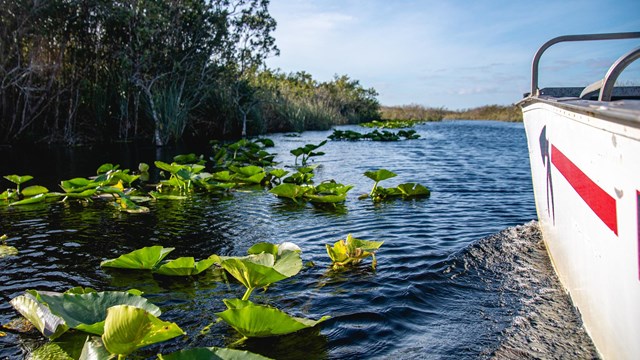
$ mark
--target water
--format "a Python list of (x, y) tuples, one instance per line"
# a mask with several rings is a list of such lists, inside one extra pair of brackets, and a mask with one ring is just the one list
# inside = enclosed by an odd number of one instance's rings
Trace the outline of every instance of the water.
[[(316, 159), (318, 180), (331, 179), (354, 186), (342, 211), (328, 212), (310, 206), (295, 208), (263, 191), (236, 192), (231, 199), (215, 199), (205, 193), (184, 201), (150, 203), (150, 214), (121, 214), (102, 201), (91, 204), (52, 204), (27, 208), (0, 208), (0, 232), (10, 235), (9, 244), (18, 248), (20, 256), (0, 259), (0, 323), (5, 324), (18, 315), (7, 302), (27, 289), (62, 291), (74, 286), (88, 286), (100, 290), (139, 289), (163, 311), (162, 319), (178, 323), (189, 336), (146, 348), (137, 353), (142, 358), (198, 346), (228, 346), (240, 337), (221, 322), (206, 335), (197, 335), (202, 328), (215, 320), (214, 312), (225, 310), (221, 298), (242, 297), (242, 285), (221, 283), (211, 276), (171, 279), (142, 274), (131, 275), (99, 269), (99, 262), (144, 246), (157, 245), (176, 247), (170, 257), (193, 256), (200, 259), (211, 254), (243, 255), (253, 243), (293, 241), (303, 248), (303, 260), (315, 263), (293, 278), (274, 285), (265, 292), (257, 291), (251, 296), (254, 302), (270, 304), (295, 315), (316, 319), (328, 314), (333, 317), (314, 329), (282, 337), (247, 341), (238, 347), (279, 359), (410, 358), (450, 359), (505, 358), (592, 358), (598, 356), (581, 327), (579, 317), (553, 274), (536, 223), (525, 136), (522, 124), (473, 121), (448, 121), (417, 126), (420, 140), (384, 143), (364, 142), (329, 142), (321, 149), (327, 154)], [(124, 149), (83, 149), (74, 153), (2, 154), (1, 174), (30, 173), (37, 178), (32, 182), (53, 187), (56, 180), (92, 174), (103, 161), (135, 168), (138, 162), (170, 158), (170, 150), (159, 154), (152, 148)], [(386, 241), (378, 253), (378, 269), (373, 272), (368, 261), (353, 270), (337, 273), (329, 271), (330, 262), (324, 247), (351, 233), (357, 238)], [(356, 197), (371, 190), (372, 182), (362, 172), (385, 167), (399, 175), (380, 184), (389, 187), (402, 182), (419, 182), (433, 190), (429, 199), (374, 204)], [(8, 334), (0, 339), (0, 358), (22, 358), (43, 340), (38, 334)], [(272, 136), (281, 166), (294, 163), (289, 150), (307, 143), (319, 143), (331, 132), (306, 132), (300, 137)]]

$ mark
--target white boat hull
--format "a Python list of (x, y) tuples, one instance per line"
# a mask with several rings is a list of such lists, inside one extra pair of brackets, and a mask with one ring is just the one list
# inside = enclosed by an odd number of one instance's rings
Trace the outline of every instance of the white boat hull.
[(580, 312), (586, 329), (603, 357), (613, 359), (640, 359), (640, 119), (639, 112), (609, 116), (606, 108), (583, 106), (578, 102), (567, 105), (552, 101), (534, 100), (523, 104), (524, 121), (527, 134), (535, 198), (539, 221), (548, 250), (557, 274)]

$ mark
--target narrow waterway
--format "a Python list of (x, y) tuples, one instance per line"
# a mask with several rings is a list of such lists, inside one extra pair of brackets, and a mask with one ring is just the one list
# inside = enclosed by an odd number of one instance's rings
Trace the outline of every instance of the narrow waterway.
[[(200, 193), (182, 201), (148, 202), (149, 214), (122, 214), (106, 202), (46, 204), (21, 208), (0, 207), (0, 233), (9, 235), (8, 244), (19, 249), (19, 255), (0, 259), (0, 324), (5, 324), (18, 315), (7, 301), (29, 289), (61, 291), (78, 285), (101, 290), (139, 289), (163, 311), (162, 319), (176, 322), (189, 335), (139, 351), (141, 358), (199, 346), (229, 346), (240, 337), (223, 323), (216, 324), (207, 335), (199, 335), (200, 329), (216, 320), (213, 313), (224, 310), (223, 298), (241, 297), (244, 290), (239, 284), (226, 284), (207, 274), (192, 278), (169, 278), (106, 271), (98, 267), (101, 261), (149, 245), (176, 247), (171, 256), (243, 255), (253, 243), (292, 241), (301, 246), (303, 261), (313, 263), (296, 276), (253, 294), (252, 301), (272, 305), (292, 314), (315, 319), (327, 314), (333, 317), (314, 329), (286, 336), (246, 341), (238, 347), (278, 359), (413, 358), (419, 359), (536, 358), (592, 358), (597, 356), (573, 306), (555, 277), (537, 227), (525, 134), (522, 124), (481, 121), (450, 121), (417, 125), (419, 140), (392, 142), (328, 142), (321, 150), (326, 154), (315, 158), (316, 182), (329, 179), (354, 186), (340, 211), (327, 211), (310, 206), (293, 207), (263, 190), (235, 192), (231, 198), (219, 199)], [(0, 149), (0, 175), (18, 173), (35, 175), (33, 183), (54, 187), (58, 180), (92, 175), (100, 164), (109, 162), (135, 168), (139, 161), (170, 160), (171, 149), (160, 153), (150, 148), (79, 149), (43, 153)], [(325, 247), (350, 233), (360, 239), (385, 241), (377, 254), (378, 268), (372, 271), (368, 261), (349, 271), (332, 272)], [(396, 200), (376, 204), (356, 197), (369, 191), (374, 183), (363, 175), (364, 171), (385, 168), (399, 175), (380, 184), (388, 187), (407, 182), (418, 182), (431, 188), (431, 198), (408, 201)], [(272, 135), (280, 168), (294, 163), (289, 149), (326, 139), (331, 132), (307, 132), (298, 137)], [(22, 358), (44, 341), (39, 334), (8, 334), (0, 339), (0, 358)], [(363, 128), (351, 126), (343, 128), (364, 132)]]

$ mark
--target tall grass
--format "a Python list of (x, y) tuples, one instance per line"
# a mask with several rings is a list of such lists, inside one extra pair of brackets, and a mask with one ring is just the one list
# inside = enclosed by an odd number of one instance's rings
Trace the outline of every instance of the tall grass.
[(522, 122), (522, 112), (517, 106), (511, 105), (507, 106), (499, 105), (490, 105), (461, 110), (449, 110), (441, 107), (439, 108), (426, 107), (421, 105), (411, 104), (412, 105), (394, 106), (382, 106), (381, 111), (383, 120), (393, 120), (397, 119), (402, 120), (425, 121), (439, 121), (445, 119), (485, 120), (493, 120), (513, 122)]

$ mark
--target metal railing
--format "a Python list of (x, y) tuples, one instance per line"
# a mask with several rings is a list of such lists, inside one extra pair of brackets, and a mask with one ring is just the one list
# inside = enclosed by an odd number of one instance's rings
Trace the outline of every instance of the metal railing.
[[(532, 69), (531, 96), (539, 96), (538, 79), (539, 62), (542, 55), (548, 48), (555, 44), (562, 42), (588, 41), (599, 40), (614, 40), (640, 38), (640, 32), (626, 32), (622, 33), (590, 34), (560, 36), (552, 39), (543, 44), (538, 50), (534, 56), (532, 64)], [(623, 69), (634, 60), (638, 58), (635, 54), (630, 56), (632, 57), (636, 56), (630, 62), (628, 57), (624, 60), (622, 59), (629, 55), (634, 51), (622, 57), (610, 68), (606, 78), (609, 77), (609, 73), (612, 73), (610, 77), (614, 83), (616, 78)], [(611, 88), (611, 92), (614, 84), (611, 84), (606, 87), (604, 86), (606, 81), (603, 81), (603, 90)], [(619, 62), (622, 66), (619, 71), (615, 70), (614, 68)], [(609, 99), (611, 95), (609, 92)], [(601, 97), (603, 92), (601, 91)]]

